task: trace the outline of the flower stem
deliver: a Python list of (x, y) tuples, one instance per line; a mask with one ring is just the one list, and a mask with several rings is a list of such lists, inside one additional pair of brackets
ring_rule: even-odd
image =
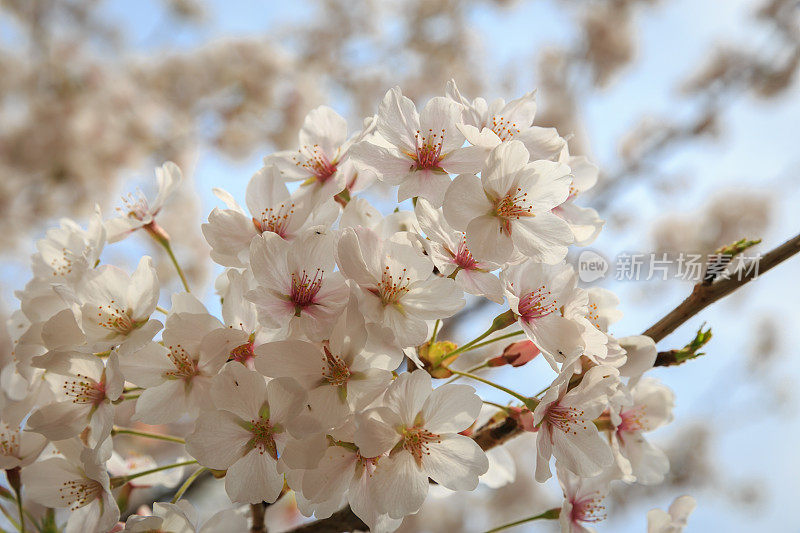
[(434, 328), (431, 336), (430, 343), (431, 345), (435, 343), (436, 341), (437, 335), (441, 324), (441, 320), (437, 319), (434, 325)]
[(545, 393), (549, 390), (550, 386), (547, 386), (535, 394), (534, 397), (538, 397)]
[(527, 406), (530, 400), (530, 399), (525, 396), (503, 386), (476, 375), (451, 369), (451, 372), (460, 376), (466, 377), (483, 383), (503, 391), (521, 401)]
[(490, 327), (483, 333), (471, 341), (464, 345), (449, 353), (449, 355), (452, 355), (465, 352), (474, 349), (478, 343), (496, 331), (506, 328), (516, 321), (516, 317), (513, 312), (513, 311), (509, 310), (495, 317)]
[[(488, 366), (488, 362), (484, 362), (469, 369), (465, 371), (471, 374), (479, 370)], [(457, 375), (450, 379), (444, 384), (450, 384), (460, 379), (463, 376)], [(451, 369), (452, 372), (456, 372), (454, 371)]]
[(12, 525), (15, 529), (19, 530), (20, 528), (19, 524), (16, 521), (12, 515), (4, 506), (0, 505), (0, 511)]
[(503, 335), (483, 342), (475, 345), (471, 346), (470, 351), (493, 343), (502, 340), (515, 336), (525, 333), (523, 332), (525, 331), (519, 330), (514, 332)]
[[(514, 332), (497, 337), (484, 342), (472, 345), (471, 347), (463, 351), (470, 351), (493, 343), (498, 341), (522, 334), (525, 332), (520, 330)], [(468, 373), (472, 373), (486, 367), (490, 364), (486, 361), (467, 370)], [(449, 384), (454, 382), (458, 380), (462, 376), (455, 376), (444, 384)]]
[(500, 404), (486, 400), (482, 400), (483, 403), (489, 405), (496, 407), (499, 409), (503, 410), (504, 412), (508, 412), (509, 408), (509, 406)]
[(114, 427), (112, 430), (111, 435), (125, 434), (166, 441), (185, 444), (185, 440), (182, 438), (156, 433), (140, 431), (128, 428)]
[(168, 240), (159, 240), (159, 241), (165, 249), (173, 264), (176, 270), (187, 293), (191, 292), (187, 279), (181, 267), (180, 266)]
[(17, 490), (17, 505), (19, 517), (19, 525), (20, 525), (19, 529), (20, 533), (25, 533), (25, 522), (23, 506), (22, 502), (21, 493)]
[(197, 464), (197, 460), (189, 460), (191, 461), (186, 461), (167, 465), (123, 476), (116, 476), (110, 479), (112, 488), (117, 488), (134, 479), (162, 471), (174, 468), (196, 464)]
[(14, 491), (16, 498), (17, 507), (19, 516), (19, 529), (20, 533), (25, 533), (25, 520), (21, 492), (22, 487), (20, 473), (20, 466), (6, 470), (6, 475), (9, 485)]
[(117, 404), (123, 402), (121, 401), (130, 400), (134, 400), (139, 398), (141, 394), (139, 393), (123, 393), (118, 399), (113, 401), (112, 403)]
[(560, 508), (554, 508), (541, 513), (541, 514), (529, 517), (513, 522), (488, 530), (484, 533), (494, 533), (500, 531), (519, 525), (536, 520), (543, 519), (558, 519), (560, 514)]
[(201, 467), (187, 478), (185, 482), (181, 486), (175, 494), (171, 501), (173, 504), (177, 502), (189, 488), (192, 484), (200, 475), (209, 469), (205, 467)]

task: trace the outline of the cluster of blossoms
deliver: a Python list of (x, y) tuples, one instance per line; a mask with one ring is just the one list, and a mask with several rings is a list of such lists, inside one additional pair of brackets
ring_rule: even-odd
[[(440, 382), (452, 376), (483, 381), (510, 394), (517, 404), (500, 407), (492, 419), (509, 418), (536, 436), (536, 479), (542, 483), (552, 476), (552, 461), (564, 492), (564, 507), (547, 512), (560, 519), (563, 531), (576, 532), (605, 517), (602, 499), (611, 482), (658, 484), (669, 468), (665, 454), (647, 441), (646, 434), (672, 420), (673, 392), (642, 374), (655, 364), (654, 341), (643, 336), (615, 338), (608, 329), (619, 316), (617, 298), (607, 290), (581, 288), (565, 259), (569, 246), (591, 243), (604, 224), (595, 211), (574, 202), (597, 178), (597, 167), (568, 153), (567, 144), (554, 130), (532, 126), (536, 107), (532, 93), (512, 102), (465, 99), (451, 82), (444, 97), (432, 98), (421, 111), (396, 88), (387, 92), (376, 115), (365, 121), (363, 130), (348, 136), (346, 121), (329, 107), (311, 111), (299, 135), (299, 150), (271, 154), (248, 184), (244, 209), (224, 190), (215, 191), (226, 207), (213, 209), (202, 229), (214, 261), (225, 268), (215, 284), (222, 306), (217, 318), (190, 292), (163, 294), (150, 257), (143, 257), (132, 275), (99, 259), (104, 246), (137, 231), (147, 233), (170, 250), (170, 239), (156, 220), (182, 176), (171, 162), (157, 170), (159, 193), (154, 202), (131, 198), (117, 218), (104, 221), (99, 211), (85, 229), (67, 220), (46, 234), (33, 258), (33, 279), (17, 294), (22, 304), (11, 320), (15, 360), (3, 369), (1, 462), (20, 501), (70, 510), (65, 531), (245, 531), (247, 521), (234, 509), (222, 511), (200, 526), (193, 507), (177, 496), (172, 504), (155, 504), (152, 516), (134, 515), (121, 524), (120, 493), (158, 473), (195, 463), (221, 477), (233, 505), (272, 503), (291, 489), (301, 513), (323, 519), (347, 505), (374, 532), (390, 532), (424, 504), (431, 481), (451, 491), (470, 491), (492, 475), (487, 449), (499, 444), (477, 439), (483, 402), (470, 385)], [(461, 353), (517, 335), (522, 337), (479, 368), (508, 364), (518, 369), (541, 353), (556, 374), (550, 386), (537, 396), (523, 395), (451, 366)], [(117, 434), (155, 436), (152, 432), (119, 429), (125, 405), (136, 427), (182, 422), (194, 427), (184, 439), (186, 460), (158, 468), (115, 455)], [(465, 292), (507, 307), (481, 336), (460, 347), (436, 337), (441, 321), (455, 316), (465, 305)], [(398, 187), (398, 203), (414, 207), (383, 216), (361, 193), (378, 180)], [(680, 531), (691, 504), (684, 499), (671, 514), (651, 511), (650, 531)], [(179, 480), (158, 478), (148, 482), (175, 485)], [(520, 330), (495, 336), (516, 323)]]

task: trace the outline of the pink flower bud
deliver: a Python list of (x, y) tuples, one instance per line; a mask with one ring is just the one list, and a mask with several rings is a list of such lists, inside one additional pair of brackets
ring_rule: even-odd
[(520, 428), (528, 432), (534, 432), (538, 431), (534, 424), (533, 412), (525, 407), (509, 407), (509, 416), (514, 419), (515, 419)]
[(530, 340), (526, 340), (513, 343), (509, 345), (504, 349), (503, 354), (488, 361), (490, 367), (502, 366), (508, 364), (517, 367), (524, 365), (536, 357), (541, 352)]

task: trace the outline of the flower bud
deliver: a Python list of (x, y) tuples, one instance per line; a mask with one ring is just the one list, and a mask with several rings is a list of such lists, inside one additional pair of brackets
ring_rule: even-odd
[(522, 430), (528, 432), (534, 432), (538, 431), (534, 424), (533, 412), (528, 407), (509, 407), (508, 409), (509, 417), (514, 419)]
[(514, 367), (519, 367), (529, 362), (541, 353), (531, 340), (526, 340), (513, 343), (507, 346), (503, 351), (502, 355), (493, 358), (488, 361), (488, 366), (493, 367), (502, 366), (508, 364)]
[(419, 350), (419, 358), (423, 361), (425, 369), (434, 378), (442, 379), (451, 377), (453, 374), (447, 367), (458, 358), (460, 354), (447, 355), (458, 347), (455, 343), (448, 341), (439, 341), (432, 344), (426, 343), (421, 346)]

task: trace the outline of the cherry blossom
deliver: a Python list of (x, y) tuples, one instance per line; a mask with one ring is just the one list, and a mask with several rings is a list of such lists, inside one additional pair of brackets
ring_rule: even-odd
[(441, 206), (450, 181), (449, 173), (477, 172), (485, 156), (483, 149), (479, 147), (463, 147), (464, 137), (457, 127), (462, 111), (461, 105), (442, 97), (432, 98), (418, 114), (414, 103), (402, 94), (399, 88), (395, 87), (387, 92), (379, 108), (377, 123), (378, 138), (370, 138), (356, 145), (350, 150), (356, 165), (375, 172), (379, 179), (391, 185), (399, 185), (398, 202), (417, 196), (427, 199), (436, 207)]
[(254, 357), (254, 345), (265, 340), (266, 335), (258, 320), (258, 313), (256, 305), (246, 299), (246, 294), (255, 288), (255, 282), (249, 269), (243, 272), (229, 268), (221, 278), (225, 283), (224, 289), (220, 293), (222, 301), (221, 310), (224, 324), (232, 330), (241, 331), (240, 337), (230, 354), (229, 358), (245, 364), (251, 364)]
[(348, 299), (348, 290), (341, 273), (335, 271), (333, 252), (336, 238), (329, 232), (310, 230), (290, 244), (274, 235), (265, 235), (252, 241), (250, 248), (250, 259), (252, 271), (257, 287), (247, 293), (247, 299), (256, 305), (260, 322), (267, 328), (284, 329), (291, 335), (301, 332), (313, 339), (322, 339), (327, 335)]
[(600, 233), (605, 222), (593, 208), (577, 206), (574, 201), (580, 194), (593, 187), (597, 181), (599, 172), (598, 167), (590, 162), (585, 156), (569, 156), (566, 145), (559, 156), (559, 160), (569, 166), (571, 170), (572, 180), (569, 191), (569, 195), (565, 201), (553, 209), (553, 213), (565, 220), (569, 225), (575, 237), (575, 246), (586, 246), (592, 243)]
[[(392, 518), (378, 510), (378, 488), (375, 483), (375, 472), (378, 465), (388, 454), (372, 457), (364, 457), (353, 442), (356, 429), (354, 419), (350, 418), (347, 423), (335, 430), (324, 440), (317, 440), (315, 444), (298, 447), (306, 457), (306, 464), (302, 464), (296, 457), (289, 457), (289, 451), (284, 456), (285, 463), (292, 462), (294, 467), (306, 469), (287, 474), (291, 486), (302, 492), (302, 498), (298, 504), (301, 511), (307, 515), (314, 514), (319, 518), (327, 516), (347, 502), (353, 511), (358, 516), (376, 533), (387, 533), (397, 529), (403, 520)], [(310, 464), (307, 457), (312, 457)]]
[(8, 470), (27, 466), (36, 460), (48, 442), (44, 436), (35, 432), (23, 431), (21, 426), (22, 418), (7, 406), (0, 414), (0, 469)]
[(346, 189), (352, 189), (358, 172), (349, 159), (349, 148), (368, 136), (375, 127), (375, 121), (367, 121), (365, 129), (356, 133), (347, 139), (347, 121), (328, 106), (320, 106), (308, 113), (299, 134), (300, 149), (293, 151), (278, 152), (265, 158), (265, 165), (274, 164), (281, 172), (282, 176), (289, 181), (303, 181), (302, 187), (310, 189), (309, 193), (318, 198), (330, 198)]
[(345, 229), (340, 239), (337, 251), (337, 263), (346, 277), (358, 284), (361, 290), (361, 309), (367, 319), (387, 327), (394, 332), (397, 342), (403, 347), (419, 345), (427, 338), (428, 327), (425, 321), (449, 317), (458, 311), (464, 304), (463, 296), (453, 280), (434, 276), (432, 262), (411, 245), (408, 240), (383, 240), (374, 231), (361, 227)]
[(462, 232), (455, 231), (446, 221), (441, 212), (424, 199), (420, 199), (415, 207), (416, 216), (421, 229), (425, 233), (428, 254), (432, 259), (435, 265), (444, 276), (451, 277), (468, 293), (485, 297), (497, 303), (503, 303), (502, 286), (497, 276), (490, 272), (496, 270), (501, 266), (494, 263), (475, 260), (466, 244), (466, 235)]
[(483, 147), (488, 151), (503, 142), (517, 140), (523, 143), (531, 155), (531, 159), (552, 159), (566, 146), (566, 141), (560, 137), (554, 128), (544, 128), (532, 125), (537, 108), (534, 92), (530, 92), (517, 99), (506, 103), (504, 99), (499, 98), (489, 103), (484, 98), (478, 97), (471, 101), (461, 95), (453, 79), (447, 83), (446, 94), (450, 99), (464, 106), (463, 123), (457, 126), (471, 144)]
[(209, 393), (212, 377), (216, 375), (228, 359), (232, 351), (242, 341), (242, 331), (224, 327), (216, 318), (204, 313), (185, 313), (179, 312), (169, 315), (163, 334), (163, 345), (152, 342), (131, 354), (121, 358), (120, 365), (127, 380), (145, 389), (136, 402), (136, 418), (150, 424), (158, 424), (175, 421), (185, 414), (196, 416), (201, 408), (210, 407)]
[(139, 347), (151, 339), (162, 326), (158, 320), (150, 319), (155, 310), (159, 296), (159, 283), (150, 257), (146, 256), (141, 259), (137, 268), (131, 277), (120, 269), (111, 265), (104, 265), (91, 272), (79, 286), (76, 292), (81, 305), (81, 325), (86, 335), (87, 341), (96, 351), (105, 351), (118, 344), (123, 353)]
[(97, 450), (83, 447), (76, 439), (59, 442), (59, 450), (62, 455), (41, 460), (28, 466), (22, 470), (22, 482), (26, 490), (26, 497), (44, 506), (54, 508), (67, 508), (71, 511), (64, 533), (84, 533), (90, 531), (110, 531), (117, 522), (120, 512), (111, 491), (109, 477), (105, 467), (109, 452), (102, 447)]
[(443, 209), (445, 217), (452, 227), (466, 233), (466, 245), (476, 258), (497, 263), (507, 262), (518, 252), (536, 261), (552, 264), (562, 261), (567, 254), (567, 246), (575, 240), (567, 222), (552, 214), (551, 210), (565, 201), (568, 195), (570, 182), (569, 167), (563, 164), (544, 160), (529, 161), (529, 153), (520, 141), (512, 141), (498, 146), (491, 151), (479, 178), (473, 174), (461, 174), (452, 182), (445, 195)]
[(378, 464), (385, 456), (369, 458), (362, 456), (358, 449), (349, 443), (333, 444), (328, 448), (318, 467), (307, 472), (303, 479), (303, 494), (312, 499), (317, 493), (315, 489), (335, 494), (346, 493), (348, 502), (354, 513), (358, 516), (376, 533), (395, 531), (402, 521), (379, 512), (376, 501), (380, 487), (375, 486), (380, 482), (374, 478)]
[(179, 186), (182, 179), (181, 171), (175, 163), (168, 162), (155, 170), (158, 189), (156, 197), (151, 204), (141, 191), (135, 196), (131, 194), (123, 198), (123, 205), (117, 208), (119, 216), (105, 222), (108, 241), (112, 243), (124, 239), (128, 234), (143, 228), (152, 231), (164, 231), (156, 228), (155, 218), (161, 210), (166, 202)]
[(418, 234), (422, 231), (414, 212), (398, 210), (384, 216), (364, 198), (357, 197), (351, 200), (343, 210), (339, 223), (339, 229), (354, 228), (361, 226), (371, 229), (382, 238), (389, 239), (401, 232), (409, 232)]
[(214, 409), (203, 412), (197, 420), (194, 432), (187, 437), (187, 451), (203, 465), (218, 470), (226, 470), (225, 490), (232, 501), (246, 503), (274, 502), (284, 486), (283, 475), (278, 473), (278, 461), (298, 416), (306, 402), (305, 393), (294, 380), (287, 378), (276, 378), (267, 383), (264, 377), (233, 361), (214, 380), (211, 392)]
[[(519, 265), (511, 265), (500, 274), (511, 311), (517, 316), (519, 324), (530, 340), (537, 346), (553, 368), (557, 369), (556, 362), (570, 363), (583, 353), (586, 345), (581, 334), (583, 324), (579, 323), (575, 315), (580, 316), (578, 309), (586, 310), (587, 299), (585, 292), (576, 286), (577, 279), (572, 267), (566, 264), (554, 265), (546, 265), (529, 261)], [(562, 309), (573, 309), (575, 313), (564, 316)]]
[(269, 377), (294, 377), (307, 392), (310, 414), (316, 418), (325, 429), (334, 428), (342, 424), (351, 412), (357, 412), (365, 408), (383, 393), (392, 379), (391, 371), (401, 363), (398, 359), (381, 354), (370, 354), (365, 349), (367, 342), (367, 331), (363, 317), (358, 310), (357, 296), (353, 295), (345, 312), (335, 325), (329, 339), (321, 343), (311, 343), (299, 340), (281, 340), (260, 345), (256, 350), (255, 368)]
[(109, 356), (106, 366), (98, 356), (74, 352), (49, 365), (49, 376), (56, 390), (56, 401), (42, 406), (33, 412), (27, 422), (29, 429), (45, 436), (48, 440), (55, 441), (77, 436), (85, 428), (89, 428), (88, 441), (91, 446), (96, 447), (110, 436), (113, 423), (113, 409), (112, 402), (118, 399), (123, 391), (124, 379), (119, 366), (118, 355), (115, 351)]
[(652, 378), (644, 378), (629, 390), (620, 389), (611, 401), (615, 408), (611, 410), (611, 419), (614, 426), (611, 443), (617, 463), (623, 475), (623, 480), (630, 482), (635, 481), (644, 485), (652, 485), (660, 483), (669, 469), (669, 461), (665, 453), (648, 442), (643, 435), (671, 422), (674, 403), (674, 394), (670, 389)]
[(654, 341), (649, 337), (642, 335), (623, 337), (619, 339), (619, 344), (626, 353), (626, 362), (619, 368), (621, 376), (628, 377), (628, 386), (633, 387), (641, 378), (644, 372), (652, 368), (655, 362), (657, 355), (657, 350)]
[(568, 390), (572, 372), (569, 368), (558, 376), (534, 410), (534, 424), (539, 427), (537, 442), (536, 481), (543, 482), (551, 477), (549, 462), (551, 456), (555, 457), (558, 466), (581, 477), (595, 477), (614, 462), (610, 446), (599, 433), (593, 421), (605, 410), (611, 396), (619, 385), (618, 372), (616, 368), (605, 366), (595, 366), (587, 371), (577, 386)]
[(622, 313), (616, 308), (620, 301), (613, 292), (601, 288), (593, 287), (587, 290), (578, 289), (578, 296), (565, 306), (563, 314), (578, 324), (581, 331), (581, 339), (584, 347), (581, 359), (574, 362), (573, 370), (577, 373), (582, 372), (582, 367), (588, 363), (596, 365), (603, 364), (618, 367), (624, 365), (627, 359), (626, 352), (615, 338), (608, 334), (609, 326), (621, 318)]
[(607, 516), (605, 501), (609, 491), (609, 485), (612, 478), (607, 472), (591, 477), (580, 477), (568, 470), (562, 469), (557, 469), (557, 474), (564, 496), (564, 501), (559, 516), (562, 533), (594, 533), (594, 529), (585, 525), (592, 524), (605, 520)]
[(695, 499), (687, 495), (676, 498), (670, 506), (668, 512), (666, 512), (658, 508), (650, 510), (647, 514), (647, 518), (648, 524), (647, 533), (682, 533), (687, 524), (689, 515), (693, 512), (697, 505)]
[(241, 268), (248, 265), (250, 244), (255, 236), (266, 233), (273, 233), (286, 240), (292, 240), (304, 230), (316, 224), (331, 224), (338, 214), (338, 210), (332, 201), (321, 203), (306, 195), (290, 194), (277, 167), (270, 165), (261, 169), (253, 176), (248, 184), (246, 194), (246, 204), (250, 214), (248, 215), (229, 194), (218, 189), (214, 192), (228, 204), (228, 209), (215, 208), (209, 216), (208, 223), (202, 225), (203, 234), (212, 249), (211, 258), (220, 265)]
[(106, 237), (106, 232), (99, 209), (97, 209), (88, 226), (85, 230), (73, 221), (68, 219), (61, 219), (59, 228), (53, 228), (47, 231), (44, 238), (36, 242), (37, 253), (32, 256), (32, 269), (35, 277), (48, 283), (60, 283), (71, 284), (77, 282), (86, 272), (95, 267), (104, 246)]
[(227, 509), (217, 512), (200, 525), (199, 521), (198, 512), (188, 501), (181, 499), (174, 503), (167, 503), (157, 502), (153, 504), (153, 515), (149, 516), (131, 515), (126, 522), (124, 531), (135, 533), (147, 533), (155, 531), (167, 531), (177, 533), (215, 533), (221, 531), (229, 533), (247, 533), (249, 529), (246, 518), (232, 509)]
[(374, 474), (373, 482), (379, 498), (379, 508), (393, 518), (401, 518), (420, 509), (428, 491), (428, 477), (451, 490), (472, 490), (477, 486), (479, 476), (488, 471), (488, 461), (484, 453), (473, 440), (457, 433), (468, 428), (478, 416), (482, 404), (471, 387), (464, 385), (445, 385), (433, 390), (430, 375), (422, 370), (400, 375), (385, 392), (382, 406), (358, 415), (355, 443), (364, 457), (376, 457), (390, 451), (389, 456), (380, 460)]

